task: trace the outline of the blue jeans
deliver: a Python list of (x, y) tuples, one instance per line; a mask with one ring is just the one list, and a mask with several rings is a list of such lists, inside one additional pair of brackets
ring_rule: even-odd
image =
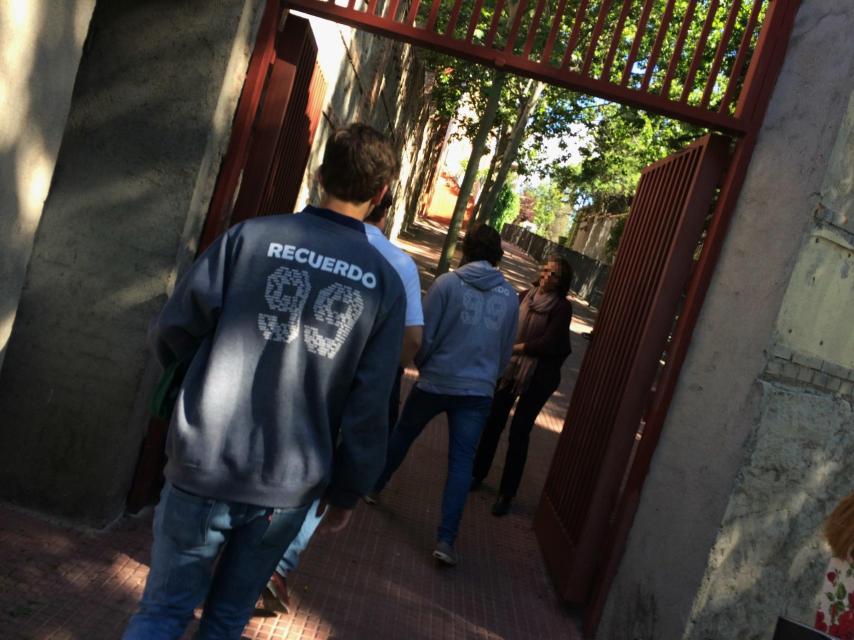
[(326, 510), (319, 516), (316, 515), (320, 500), (316, 499), (310, 506), (299, 531), (297, 535), (290, 544), (278, 563), (276, 571), (285, 577), (298, 566), (300, 555), (307, 547), (311, 539), (326, 513)]
[(206, 600), (197, 639), (239, 639), (253, 611), (256, 600), (285, 549), (298, 532), (307, 508), (275, 509), (209, 499), (188, 493), (166, 482), (155, 512), (150, 571), (138, 612), (132, 617), (123, 637), (127, 640), (179, 639), (193, 616), (194, 608)]
[[(319, 503), (319, 498), (311, 505), (298, 534), (288, 547), (278, 564), (276, 570), (279, 574), (286, 576), (298, 566), (300, 556), (306, 548), (321, 522), (325, 513), (318, 517), (316, 513)], [(390, 433), (398, 419), (402, 376), (405, 370), (399, 366), (389, 401), (389, 422), (388, 427)]]
[(411, 391), (402, 410), (401, 416), (390, 438), (386, 465), (375, 487), (375, 491), (380, 492), (405, 458), (411, 445), (422, 432), (429, 421), (441, 412), (447, 412), (449, 429), (448, 472), (443, 494), (441, 523), (438, 528), (437, 539), (452, 545), (455, 541), (471, 483), (474, 458), (482, 430), (491, 408), (491, 398), (487, 396), (462, 396), (430, 393), (415, 386)]

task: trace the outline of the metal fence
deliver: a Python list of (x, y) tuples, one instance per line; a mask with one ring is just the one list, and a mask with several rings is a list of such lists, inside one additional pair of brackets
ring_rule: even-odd
[(576, 296), (588, 302), (591, 306), (598, 307), (602, 299), (610, 268), (596, 260), (539, 236), (520, 226), (512, 224), (505, 224), (501, 233), (503, 240), (517, 246), (528, 254), (533, 259), (541, 263), (550, 254), (557, 253), (567, 259), (573, 270), (573, 279), (570, 291)]

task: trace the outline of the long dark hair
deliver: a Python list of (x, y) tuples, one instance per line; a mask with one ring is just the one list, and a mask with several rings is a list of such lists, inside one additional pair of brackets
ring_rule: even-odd
[(548, 255), (544, 263), (553, 262), (559, 264), (557, 274), (558, 279), (557, 288), (557, 292), (560, 296), (564, 297), (568, 295), (573, 278), (573, 270), (568, 260), (560, 254), (555, 252)]

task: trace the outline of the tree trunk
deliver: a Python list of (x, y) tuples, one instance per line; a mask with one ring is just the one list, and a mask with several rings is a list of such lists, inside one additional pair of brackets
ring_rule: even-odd
[(520, 107), (519, 115), (511, 133), (509, 140), (500, 164), (498, 172), (480, 213), (481, 219), (489, 219), (497, 202), (498, 196), (507, 178), (518, 153), (519, 148), (524, 138), (524, 133), (529, 118), (540, 97), (545, 86), (544, 83), (531, 80), (527, 91), (528, 97)]
[(447, 272), (454, 254), (460, 228), (467, 206), (469, 197), (477, 175), (480, 160), (486, 149), (486, 142), (493, 125), (498, 108), (502, 90), (506, 79), (506, 72), (500, 71), (496, 73), (488, 94), (486, 109), (481, 119), (479, 128), (472, 145), (472, 150), (457, 200), (452, 215), (448, 231), (436, 271), (437, 276)]
[(473, 211), (473, 218), (479, 222), (486, 222), (489, 216), (484, 217), (483, 213), (484, 209), (483, 207), (484, 203), (488, 198), (495, 182), (496, 171), (509, 141), (509, 135), (510, 131), (509, 127), (504, 127), (501, 131), (498, 139), (496, 143), (496, 149), (490, 164), (487, 175), (484, 181), (484, 185)]

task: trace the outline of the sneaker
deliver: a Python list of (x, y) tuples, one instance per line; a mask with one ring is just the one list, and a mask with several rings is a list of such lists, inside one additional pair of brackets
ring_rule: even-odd
[(370, 505), (376, 505), (379, 500), (379, 492), (374, 492), (367, 493), (363, 498), (365, 502)]
[(511, 509), (512, 498), (507, 496), (499, 496), (499, 497), (494, 504), (491, 511), (492, 515), (496, 517), (501, 517), (507, 515)]
[(278, 611), (282, 613), (288, 613), (290, 605), (286, 577), (276, 572), (274, 572), (262, 593), (265, 609), (272, 611)]
[(459, 558), (457, 553), (454, 549), (453, 546), (446, 542), (442, 541), (438, 541), (432, 554), (435, 559), (449, 566), (454, 566), (458, 564)]

